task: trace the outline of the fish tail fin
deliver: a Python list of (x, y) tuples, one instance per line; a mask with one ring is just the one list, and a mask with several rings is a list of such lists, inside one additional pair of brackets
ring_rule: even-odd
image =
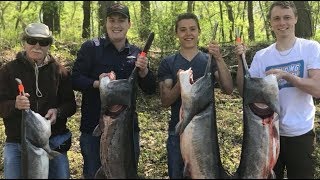
[(50, 160), (57, 156), (61, 155), (61, 153), (53, 150), (51, 150), (48, 154), (48, 156)]
[(102, 167), (100, 167), (97, 171), (95, 175), (95, 179), (105, 179), (106, 178), (103, 171)]
[(191, 179), (189, 170), (189, 166), (188, 163), (185, 163), (183, 171), (183, 179)]
[(100, 136), (102, 133), (99, 123), (95, 128), (92, 134), (94, 136)]

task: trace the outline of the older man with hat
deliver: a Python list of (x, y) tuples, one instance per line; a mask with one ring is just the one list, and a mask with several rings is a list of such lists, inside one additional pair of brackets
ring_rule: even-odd
[[(105, 25), (106, 29), (105, 36), (88, 40), (82, 44), (81, 48), (78, 52), (73, 68), (72, 77), (73, 89), (82, 92), (81, 119), (80, 132), (81, 130), (80, 143), (81, 151), (84, 161), (83, 172), (84, 178), (94, 178), (97, 171), (101, 165), (100, 160), (100, 137), (93, 136), (92, 133), (99, 122), (101, 106), (99, 90), (99, 79), (111, 74), (118, 79), (127, 79), (130, 75), (134, 67), (138, 67), (138, 83), (143, 92), (150, 94), (155, 92), (156, 84), (155, 77), (148, 67), (148, 61), (147, 57), (139, 55), (141, 51), (138, 47), (130, 44), (127, 38), (127, 33), (131, 25), (130, 19), (130, 15), (128, 7), (122, 4), (117, 3), (107, 8)], [(136, 112), (133, 114), (134, 124), (134, 142), (136, 157), (136, 163), (138, 163), (139, 157), (139, 137), (138, 116)]]
[[(71, 133), (66, 126), (67, 118), (73, 115), (76, 111), (76, 104), (71, 82), (70, 73), (48, 52), (53, 40), (52, 34), (47, 25), (40, 23), (30, 23), (25, 29), (22, 36), (24, 50), (18, 53), (15, 59), (2, 66), (0, 70), (0, 116), (4, 120), (6, 139), (3, 153), (4, 161), (4, 178), (14, 179), (21, 178), (21, 143), (21, 116), (22, 110), (30, 109), (46, 118), (51, 124), (50, 148), (61, 153), (49, 161), (49, 167), (48, 178), (53, 178), (66, 179), (70, 178), (69, 163), (67, 153), (71, 145)], [(23, 95), (18, 94), (18, 87), (15, 78), (19, 78), (22, 82), (24, 86), (25, 94)]]

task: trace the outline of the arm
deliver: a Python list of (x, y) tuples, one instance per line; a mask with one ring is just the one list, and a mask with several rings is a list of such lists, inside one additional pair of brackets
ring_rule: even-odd
[(173, 80), (171, 79), (167, 79), (163, 81), (160, 81), (159, 84), (160, 92), (160, 96), (161, 102), (163, 107), (167, 108), (168, 107), (176, 101), (180, 96), (180, 83), (178, 79), (177, 82), (173, 87)]
[(156, 89), (156, 80), (154, 74), (150, 70), (148, 66), (148, 58), (144, 56), (140, 56), (140, 53), (135, 64), (138, 69), (138, 82), (141, 89), (147, 94), (151, 94), (155, 93)]
[(267, 75), (271, 74), (275, 74), (276, 75), (278, 79), (283, 79), (290, 83), (294, 86), (303, 91), (311, 95), (316, 98), (320, 98), (320, 69), (312, 69), (308, 70), (308, 78), (302, 78), (291, 74), (291, 73), (283, 71), (279, 69), (271, 69), (266, 72)]
[(237, 88), (241, 97), (243, 96), (243, 85), (244, 77), (243, 66), (241, 56), (241, 54), (245, 53), (245, 46), (243, 44), (239, 44), (235, 46), (235, 52), (238, 63), (237, 74), (236, 76)]
[(56, 96), (57, 100), (58, 103), (56, 108), (52, 108), (48, 110), (47, 114), (45, 116), (46, 119), (50, 120), (52, 125), (57, 124), (58, 126), (62, 126), (66, 124), (67, 118), (70, 117), (75, 114), (76, 110), (76, 105), (74, 93), (72, 89), (72, 86), (70, 74), (68, 72), (64, 72), (67, 74), (60, 75), (60, 82), (58, 87), (57, 98)]
[(81, 47), (78, 53), (72, 69), (72, 81), (73, 89), (75, 90), (82, 91), (90, 88), (94, 88), (97, 84), (98, 86), (99, 81), (95, 82), (95, 80), (90, 78), (89, 76), (91, 68), (91, 65), (92, 59), (95, 54), (95, 46), (90, 41), (86, 41)]
[(70, 117), (75, 114), (76, 110), (76, 103), (74, 93), (72, 89), (72, 84), (70, 74), (68, 73), (69, 74), (65, 77), (62, 77), (58, 91), (58, 95), (59, 103), (57, 108), (59, 113), (58, 114), (58, 118), (59, 116), (62, 118), (66, 118)]
[(213, 44), (209, 44), (208, 50), (210, 55), (212, 55), (215, 59), (217, 64), (218, 72), (215, 72), (215, 76), (219, 83), (223, 91), (227, 94), (231, 94), (233, 91), (233, 82), (231, 74), (220, 52), (220, 48), (218, 44), (215, 41)]
[[(16, 97), (18, 90), (16, 81), (14, 79), (10, 80), (9, 75), (10, 74), (6, 65), (5, 65), (0, 68), (0, 117), (5, 118), (9, 116), (13, 113), (16, 112), (16, 113), (20, 111), (19, 110), (15, 108), (16, 98), (18, 98), (18, 97)], [(15, 87), (15, 89), (11, 89), (14, 87)], [(11, 94), (14, 93), (15, 93), (15, 95)], [(22, 98), (23, 97), (19, 97), (20, 98), (18, 99)], [(10, 84), (9, 86), (7, 85)]]

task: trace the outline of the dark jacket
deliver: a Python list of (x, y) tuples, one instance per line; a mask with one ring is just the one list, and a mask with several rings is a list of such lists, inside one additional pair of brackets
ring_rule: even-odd
[[(73, 89), (82, 92), (81, 119), (81, 123), (80, 128), (81, 132), (92, 133), (94, 129), (98, 124), (100, 116), (100, 110), (101, 106), (99, 90), (98, 88), (93, 88), (93, 83), (95, 80), (99, 80), (99, 75), (103, 73), (107, 73), (111, 71), (115, 72), (117, 79), (127, 79), (132, 72), (135, 66), (135, 59), (131, 59), (126, 57), (136, 57), (141, 51), (139, 48), (126, 42), (125, 48), (120, 53), (109, 40), (110, 39), (102, 37), (84, 42), (78, 52), (76, 60), (73, 67), (72, 75)], [(149, 68), (147, 76), (143, 78), (138, 77), (138, 83), (140, 87), (145, 93), (150, 94), (155, 92), (156, 86), (155, 77)], [(139, 131), (137, 116), (137, 112), (134, 116), (135, 130)]]
[(55, 124), (51, 128), (52, 136), (64, 133), (68, 131), (66, 126), (67, 118), (76, 113), (76, 103), (70, 77), (70, 73), (51, 56), (48, 56), (48, 63), (40, 67), (39, 66), (38, 87), (42, 94), (42, 97), (37, 97), (36, 92), (36, 83), (35, 70), (32, 64), (25, 58), (25, 52), (19, 52), (17, 55), (15, 60), (9, 62), (0, 68), (0, 117), (4, 118), (5, 132), (7, 137), (6, 142), (20, 142), (21, 117), (22, 117), (21, 111), (15, 108), (15, 100), (18, 93), (18, 85), (14, 78), (20, 78), (25, 88), (25, 92), (30, 94), (29, 100), (31, 105), (30, 108), (44, 117), (50, 108), (58, 108), (60, 112)]

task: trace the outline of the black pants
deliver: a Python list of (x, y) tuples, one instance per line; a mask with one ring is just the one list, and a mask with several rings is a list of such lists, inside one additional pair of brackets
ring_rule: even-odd
[(313, 129), (307, 133), (300, 136), (293, 137), (289, 137), (281, 136), (280, 139), (280, 152), (279, 157), (275, 166), (274, 170), (277, 179), (284, 179), (284, 171), (286, 168), (287, 174), (287, 179), (314, 179), (314, 169), (315, 159), (313, 154), (315, 147), (315, 133)]

